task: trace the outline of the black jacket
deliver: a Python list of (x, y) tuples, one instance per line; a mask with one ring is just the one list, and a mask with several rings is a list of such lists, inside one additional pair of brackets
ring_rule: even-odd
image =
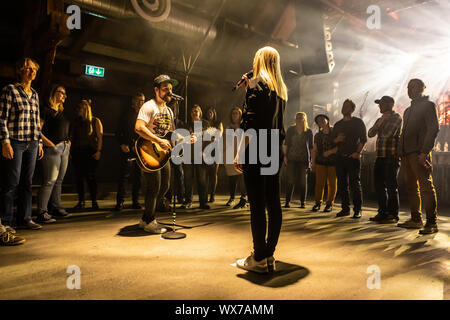
[[(286, 101), (280, 98), (275, 91), (271, 91), (267, 85), (260, 78), (256, 78), (250, 80), (246, 94), (246, 98), (243, 113), (241, 127), (244, 131), (251, 129), (255, 129), (257, 134), (258, 141), (257, 146), (258, 154), (260, 154), (259, 150), (260, 146), (259, 139), (259, 129), (279, 129), (279, 139), (277, 149), (278, 150), (280, 159), (281, 159), (281, 146), (285, 138), (285, 132), (283, 124), (283, 117), (286, 105)], [(269, 134), (267, 137), (267, 151), (271, 150), (271, 140)], [(246, 158), (245, 163), (249, 163), (249, 147), (246, 150)]]
[(243, 112), (241, 128), (245, 130), (252, 129), (280, 129), (280, 135), (284, 140), (285, 134), (283, 123), (283, 116), (286, 106), (286, 102), (278, 96), (275, 91), (271, 91), (267, 85), (261, 79), (257, 78), (250, 81), (246, 94), (246, 101)]
[(117, 129), (116, 134), (117, 140), (118, 138), (119, 145), (126, 145), (132, 148), (136, 139), (138, 138), (138, 134), (135, 133), (135, 125), (138, 113), (133, 107), (128, 107), (122, 112)]
[(400, 138), (400, 145), (399, 149), (402, 155), (406, 155), (414, 152), (428, 154), (433, 149), (436, 137), (439, 131), (439, 124), (436, 106), (432, 101), (430, 101), (428, 96), (424, 96), (411, 101), (411, 106), (405, 110), (403, 117), (403, 126)]

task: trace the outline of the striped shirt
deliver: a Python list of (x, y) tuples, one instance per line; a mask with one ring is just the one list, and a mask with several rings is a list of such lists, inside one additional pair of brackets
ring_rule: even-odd
[(376, 126), (378, 122), (381, 121), (381, 117), (377, 120), (372, 128), (368, 132), (368, 137), (373, 137), (377, 135), (376, 147), (377, 157), (384, 158), (398, 158), (398, 150), (400, 131), (401, 133), (402, 120), (401, 116), (397, 112), (392, 111), (391, 116), (382, 123), (380, 127)]
[(37, 93), (32, 87), (31, 89), (32, 93), (30, 97), (19, 83), (15, 84), (10, 84), (3, 88), (0, 98), (0, 141), (3, 143), (10, 143), (10, 139), (26, 142), (37, 140), (41, 141), (40, 115), (39, 106), (39, 98)]

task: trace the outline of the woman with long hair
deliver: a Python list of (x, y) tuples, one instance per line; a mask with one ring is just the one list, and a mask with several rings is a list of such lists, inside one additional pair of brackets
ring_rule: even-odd
[(52, 216), (66, 217), (70, 216), (61, 205), (61, 195), (62, 183), (65, 176), (68, 164), (71, 143), (69, 137), (69, 133), (70, 123), (65, 114), (63, 105), (67, 96), (65, 88), (60, 85), (54, 85), (50, 93), (48, 103), (41, 112), (40, 117), (40, 122), (42, 130), (42, 139), (44, 147), (44, 156), (42, 160), (42, 185), (39, 191), (38, 198), (38, 222), (47, 223), (55, 222)]
[[(209, 202), (213, 203), (215, 200), (215, 193), (217, 185), (218, 173), (219, 164), (214, 163), (206, 166), (207, 186), (207, 191), (210, 196)], [(220, 131), (221, 137), (223, 133), (223, 126), (222, 121), (218, 120), (217, 113), (216, 109), (213, 107), (209, 107), (206, 112), (206, 119), (208, 122), (210, 127), (213, 127)], [(214, 154), (211, 155), (214, 156)]]
[[(232, 208), (235, 209), (242, 208), (246, 206), (247, 202), (247, 197), (243, 175), (242, 173), (237, 172), (234, 168), (234, 164), (229, 164), (225, 163), (224, 165), (226, 173), (228, 177), (229, 183), (229, 193), (230, 197), (226, 205), (229, 207), (233, 205), (235, 201), (235, 196), (236, 190), (239, 186), (240, 192), (240, 201)], [(237, 151), (237, 137), (233, 134), (227, 134), (229, 133), (228, 129), (235, 130), (239, 129), (241, 124), (242, 118), (242, 110), (238, 107), (233, 107), (230, 111), (230, 123), (227, 129), (225, 137), (224, 146), (224, 159), (226, 159), (229, 153), (233, 154), (233, 159), (236, 155)], [(232, 144), (230, 139), (234, 140)]]
[(92, 115), (91, 104), (91, 100), (82, 100), (76, 110), (78, 116), (71, 125), (72, 157), (74, 163), (78, 196), (78, 203), (73, 209), (82, 209), (85, 207), (84, 188), (84, 180), (86, 180), (89, 188), (92, 204), (92, 209), (96, 210), (99, 209), (97, 201), (97, 193), (96, 170), (101, 154), (102, 146), (103, 128), (100, 120)]
[[(260, 273), (272, 272), (275, 268), (275, 260), (273, 255), (277, 244), (281, 228), (282, 220), (279, 186), (279, 176), (281, 144), (284, 137), (283, 116), (288, 97), (286, 86), (281, 75), (280, 56), (276, 49), (267, 46), (260, 49), (256, 52), (253, 63), (253, 76), (250, 80), (246, 76), (242, 76), (246, 82), (246, 99), (241, 127), (246, 131), (250, 129), (257, 134), (248, 139), (244, 137), (241, 141), (240, 148), (245, 148), (245, 164), (241, 165), (241, 150), (235, 159), (236, 170), (243, 172), (250, 204), (251, 218), (251, 226), (254, 250), (248, 257), (237, 260), (236, 264), (239, 268)], [(260, 160), (255, 164), (250, 164), (248, 160), (251, 155), (254, 159), (254, 151), (249, 144), (256, 145), (259, 155), (264, 152), (260, 150), (261, 144), (261, 133), (266, 133), (267, 149), (270, 153), (273, 162), (278, 164), (275, 174), (267, 174), (266, 169), (273, 163), (263, 164)], [(271, 140), (277, 140), (276, 145), (272, 145)], [(266, 208), (268, 213), (268, 222), (266, 218)]]
[(307, 190), (307, 170), (309, 169), (311, 161), (311, 152), (313, 148), (313, 134), (308, 125), (307, 116), (304, 112), (296, 112), (295, 124), (289, 127), (286, 134), (286, 139), (283, 145), (284, 162), (287, 168), (286, 173), (287, 179), (285, 208), (289, 208), (292, 195), (296, 182), (299, 182), (300, 194), (300, 208), (305, 208), (305, 202)]
[[(207, 203), (207, 196), (206, 171), (206, 165), (202, 159), (202, 163), (194, 163), (194, 152), (198, 149), (194, 146), (197, 144), (201, 144), (201, 151), (206, 146), (206, 142), (201, 139), (191, 144), (191, 155), (192, 163), (183, 163), (185, 186), (185, 199), (183, 205), (179, 208), (184, 209), (188, 209), (192, 207), (193, 195), (193, 189), (194, 183), (197, 183), (197, 188), (199, 197), (200, 209), (210, 209), (210, 207)], [(202, 128), (207, 128), (209, 123), (205, 120), (202, 120), (202, 108), (196, 103), (192, 108), (190, 113), (191, 119), (186, 125), (186, 129), (190, 132), (191, 136), (194, 132), (195, 122), (201, 122)]]
[(332, 207), (336, 196), (337, 188), (337, 181), (335, 163), (335, 145), (332, 140), (332, 133), (333, 127), (330, 125), (328, 116), (324, 114), (320, 114), (315, 117), (315, 122), (319, 127), (319, 131), (314, 137), (314, 146), (312, 154), (312, 158), (311, 171), (315, 172), (315, 204), (312, 209), (314, 212), (319, 210), (322, 203), (323, 195), (325, 186), (327, 183), (328, 192), (326, 204), (323, 212), (328, 212), (332, 211)]

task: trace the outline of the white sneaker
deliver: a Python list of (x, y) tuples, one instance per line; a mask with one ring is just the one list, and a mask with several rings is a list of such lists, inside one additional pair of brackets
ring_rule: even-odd
[(236, 265), (238, 267), (245, 270), (260, 273), (268, 273), (268, 269), (267, 260), (266, 258), (258, 262), (254, 259), (254, 254), (252, 251), (251, 255), (246, 258), (237, 260)]
[(157, 223), (156, 219), (144, 226), (144, 231), (155, 234), (161, 234), (167, 232), (167, 229), (163, 227)]
[(138, 227), (142, 229), (144, 229), (147, 225), (147, 223), (141, 219), (139, 222), (139, 223)]
[(276, 261), (274, 257), (275, 256), (273, 256), (265, 258), (267, 259), (268, 271), (271, 272), (276, 271)]
[(5, 226), (6, 233), (7, 232), (8, 232), (12, 234), (16, 234), (16, 230), (10, 226)]

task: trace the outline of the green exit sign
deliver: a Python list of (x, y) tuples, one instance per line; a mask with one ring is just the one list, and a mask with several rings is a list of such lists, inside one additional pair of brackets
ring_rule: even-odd
[(101, 67), (89, 65), (86, 65), (85, 74), (87, 75), (99, 77), (104, 77), (104, 73), (105, 69)]

